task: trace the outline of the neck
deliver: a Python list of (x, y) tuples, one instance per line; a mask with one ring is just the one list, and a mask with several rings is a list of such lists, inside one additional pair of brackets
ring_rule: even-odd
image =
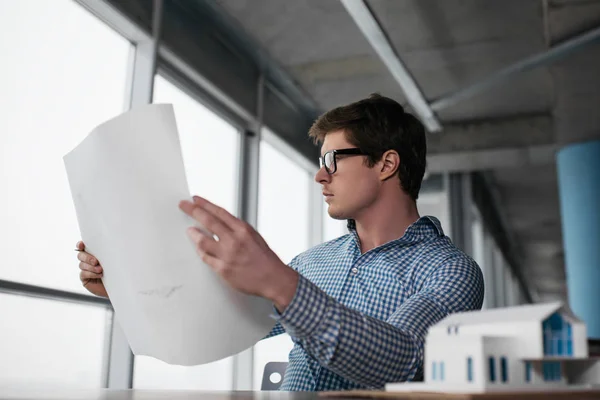
[(383, 196), (379, 198), (367, 209), (355, 218), (356, 228), (360, 241), (361, 253), (364, 253), (372, 249), (403, 236), (407, 228), (419, 219), (419, 214), (415, 203), (409, 196), (402, 192), (399, 196)]

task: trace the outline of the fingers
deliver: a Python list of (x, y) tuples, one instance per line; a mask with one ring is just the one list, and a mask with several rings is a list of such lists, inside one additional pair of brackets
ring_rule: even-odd
[(102, 267), (98, 265), (94, 266), (86, 263), (84, 262), (80, 262), (79, 264), (79, 268), (83, 271), (87, 271), (99, 274), (101, 274), (103, 273), (103, 269)]
[(203, 262), (209, 266), (216, 272), (220, 274), (224, 274), (224, 265), (223, 261), (207, 253), (203, 253), (199, 250), (197, 248), (197, 251)]
[(80, 280), (83, 281), (89, 280), (92, 279), (98, 279), (102, 278), (102, 274), (98, 274), (88, 271), (84, 271), (83, 269), (80, 273)]
[(217, 237), (222, 238), (231, 233), (231, 229), (217, 217), (202, 207), (188, 201), (180, 201), (180, 207), (185, 213), (193, 218), (197, 221), (210, 232), (216, 235)]
[(220, 247), (217, 241), (213, 238), (204, 233), (197, 228), (192, 227), (187, 229), (187, 233), (190, 238), (194, 244), (198, 253), (201, 254), (209, 254), (214, 256), (220, 254)]
[(81, 250), (81, 251), (85, 250), (85, 246), (83, 242), (82, 241), (78, 241), (76, 245), (76, 249)]
[(193, 196), (193, 200), (194, 204), (200, 207), (205, 210), (211, 214), (219, 220), (231, 230), (236, 230), (240, 225), (241, 221), (223, 208), (216, 205), (205, 199), (198, 196)]
[(194, 207), (192, 211), (192, 217), (197, 221), (210, 232), (214, 234), (220, 238), (224, 238), (227, 234), (231, 233), (231, 230), (217, 218), (214, 217), (214, 216), (198, 207)]
[(84, 251), (85, 246), (82, 242), (78, 242), (76, 246), (80, 251), (77, 256), (78, 260), (82, 262), (79, 263), (80, 273), (80, 279), (83, 281), (89, 279), (98, 279), (102, 277), (103, 269), (98, 261), (95, 257), (88, 253)]
[(93, 256), (86, 252), (81, 251), (83, 252), (78, 253), (77, 257), (80, 262), (86, 263), (92, 266), (99, 266), (99, 263), (97, 259)]

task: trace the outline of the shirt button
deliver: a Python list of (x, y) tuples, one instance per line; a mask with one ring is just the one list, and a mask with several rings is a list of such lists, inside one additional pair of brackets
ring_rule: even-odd
[(352, 274), (357, 274), (358, 272), (358, 268), (354, 267), (351, 269)]

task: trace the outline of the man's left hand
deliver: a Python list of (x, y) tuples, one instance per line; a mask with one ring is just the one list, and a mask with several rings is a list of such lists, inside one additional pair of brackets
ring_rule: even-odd
[(260, 296), (272, 301), (279, 311), (283, 312), (292, 300), (295, 293), (298, 281), (298, 273), (283, 263), (251, 225), (237, 218), (222, 208), (198, 196), (194, 196), (193, 202), (182, 200), (179, 205), (180, 209), (193, 218), (215, 236), (211, 236), (194, 227), (190, 227), (186, 232), (194, 244), (198, 255), (233, 288), (247, 294)]

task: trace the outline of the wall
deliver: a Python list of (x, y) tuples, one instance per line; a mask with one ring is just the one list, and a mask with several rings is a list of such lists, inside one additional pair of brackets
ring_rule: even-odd
[[(520, 360), (524, 357), (520, 353), (522, 349), (522, 343), (519, 343), (518, 339), (510, 339), (486, 337), (483, 340), (483, 362), (484, 366), (486, 387), (513, 385), (520, 385), (525, 384), (525, 363)], [(489, 357), (494, 357), (495, 371), (495, 382), (490, 382), (489, 377)], [(501, 357), (505, 357), (507, 361), (507, 382), (502, 381)]]
[[(482, 346), (482, 339), (478, 337), (456, 336), (452, 335), (451, 336), (441, 337), (436, 341), (428, 341), (426, 345), (425, 358), (425, 381), (429, 383), (440, 383), (452, 385), (468, 385), (469, 388), (476, 387), (483, 387), (484, 382), (482, 374), (477, 372), (481, 370)], [(467, 380), (467, 358), (472, 356), (473, 364), (473, 380), (470, 384)], [(438, 380), (432, 382), (432, 364), (435, 360), (438, 364)], [(444, 381), (439, 381), (439, 364), (442, 360), (445, 364), (444, 371)]]
[(588, 345), (587, 330), (585, 324), (571, 322), (572, 328), (573, 352), (573, 356), (575, 357), (588, 358)]

